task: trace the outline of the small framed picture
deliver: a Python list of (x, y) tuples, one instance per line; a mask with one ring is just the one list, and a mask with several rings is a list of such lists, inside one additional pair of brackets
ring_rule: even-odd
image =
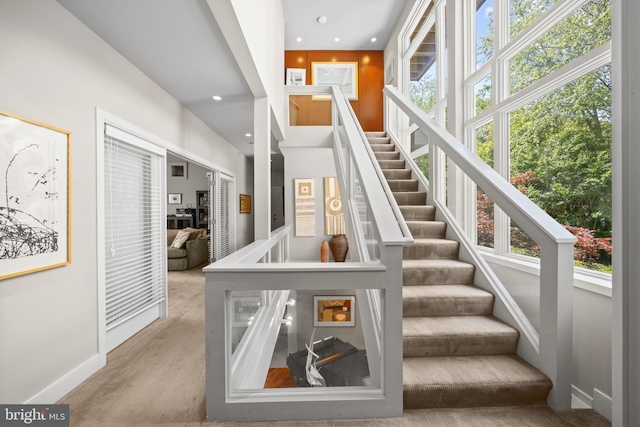
[(170, 176), (173, 178), (183, 179), (187, 179), (188, 178), (188, 174), (187, 163), (170, 163)]
[(287, 68), (286, 73), (286, 85), (295, 86), (306, 85), (306, 69), (300, 68)]
[(314, 305), (316, 313), (314, 317), (314, 327), (350, 327), (355, 326), (355, 296), (314, 296)]
[(180, 193), (169, 193), (168, 196), (168, 204), (182, 204), (182, 194)]
[(251, 196), (249, 195), (240, 194), (240, 212), (241, 214), (246, 213), (251, 213)]

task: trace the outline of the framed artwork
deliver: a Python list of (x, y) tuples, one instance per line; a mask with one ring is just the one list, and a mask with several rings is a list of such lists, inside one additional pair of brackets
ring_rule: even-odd
[(168, 204), (182, 204), (182, 194), (180, 193), (169, 193), (168, 196)]
[(314, 183), (314, 179), (294, 179), (295, 191), (295, 235), (299, 237), (308, 237), (315, 236), (315, 206)]
[(286, 73), (286, 85), (296, 86), (305, 85), (306, 83), (306, 69), (300, 68), (287, 68)]
[(314, 296), (314, 304), (315, 310), (314, 323), (314, 327), (350, 327), (355, 326), (355, 296)]
[(0, 168), (4, 182), (0, 187), (0, 280), (66, 265), (71, 262), (71, 133), (48, 125), (0, 111)]
[(324, 184), (325, 220), (325, 229), (324, 234), (328, 235), (345, 234), (345, 226), (344, 215), (342, 209), (342, 205), (337, 177), (324, 177)]
[(183, 179), (187, 179), (188, 177), (188, 168), (187, 163), (170, 163), (170, 176), (173, 178)]
[(249, 195), (240, 194), (240, 212), (241, 214), (246, 213), (251, 213), (251, 196)]
[[(337, 85), (341, 87), (349, 100), (358, 100), (358, 62), (312, 62), (312, 85), (329, 86)], [(330, 99), (331, 95), (315, 95), (313, 99)]]

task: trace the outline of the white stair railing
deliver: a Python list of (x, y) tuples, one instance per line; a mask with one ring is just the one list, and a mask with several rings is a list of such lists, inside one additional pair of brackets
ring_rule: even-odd
[[(477, 267), (476, 280), (488, 285), (506, 309), (504, 316), (512, 319), (515, 326), (530, 346), (519, 345), (519, 354), (547, 375), (553, 381), (553, 388), (548, 399), (549, 406), (557, 410), (571, 409), (571, 383), (573, 294), (573, 248), (576, 238), (493, 169), (437, 124), (407, 98), (390, 85), (384, 88), (385, 102), (386, 130), (395, 141), (401, 154), (413, 170), (415, 175), (428, 190), (428, 199), (449, 224), (449, 228), (461, 242), (461, 250)], [(531, 237), (541, 249), (540, 264), (540, 323), (539, 332), (534, 328), (497, 277), (478, 253), (447, 208), (446, 195), (446, 173), (443, 154), (485, 192), (503, 212), (515, 221), (521, 229)], [(429, 145), (429, 179), (427, 180), (398, 142), (401, 124), (408, 122), (407, 117), (427, 136)]]

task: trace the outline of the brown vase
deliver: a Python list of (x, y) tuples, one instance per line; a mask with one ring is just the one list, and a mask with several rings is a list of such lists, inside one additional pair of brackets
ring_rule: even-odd
[(334, 258), (335, 262), (344, 262), (348, 251), (348, 244), (347, 237), (343, 234), (333, 235), (329, 242), (329, 247)]
[(328, 262), (329, 260), (329, 246), (328, 241), (323, 241), (321, 244), (320, 254), (321, 262)]

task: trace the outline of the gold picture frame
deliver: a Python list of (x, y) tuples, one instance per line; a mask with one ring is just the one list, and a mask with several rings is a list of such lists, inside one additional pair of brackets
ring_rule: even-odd
[(0, 111), (0, 168), (5, 178), (5, 185), (0, 187), (0, 280), (37, 272), (70, 264), (71, 260), (71, 132), (6, 112)]
[(240, 213), (243, 214), (250, 214), (251, 212), (251, 196), (249, 195), (240, 194)]

